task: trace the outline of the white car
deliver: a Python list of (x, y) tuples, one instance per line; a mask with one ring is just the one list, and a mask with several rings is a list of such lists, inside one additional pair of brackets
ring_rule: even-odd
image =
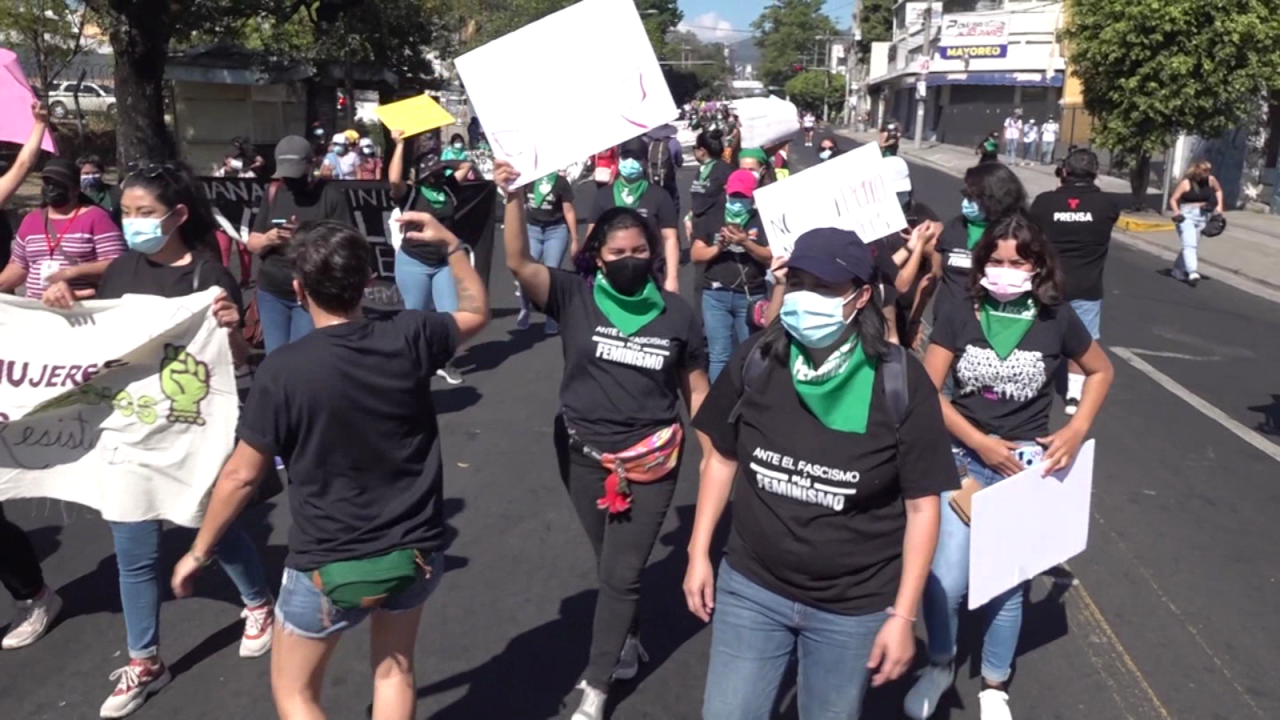
[(76, 106), (75, 94), (78, 86), (80, 110), (85, 114), (98, 113), (116, 114), (116, 98), (112, 86), (95, 83), (60, 82), (53, 85), (47, 99), (49, 110), (53, 118), (60, 120), (73, 117)]

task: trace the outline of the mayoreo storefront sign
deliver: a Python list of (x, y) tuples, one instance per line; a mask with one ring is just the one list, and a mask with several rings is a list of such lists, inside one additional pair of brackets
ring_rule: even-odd
[(939, 36), (939, 56), (943, 59), (1001, 58), (1007, 57), (1010, 16), (969, 13), (944, 15)]

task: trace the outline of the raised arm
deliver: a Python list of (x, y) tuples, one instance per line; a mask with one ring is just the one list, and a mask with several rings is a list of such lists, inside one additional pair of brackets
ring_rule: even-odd
[(403, 130), (393, 129), (390, 134), (394, 144), (394, 149), (390, 159), (387, 164), (387, 179), (391, 189), (392, 198), (402, 198), (408, 190), (407, 185), (404, 179), (404, 161), (405, 139)]
[(504, 241), (507, 263), (526, 297), (540, 307), (545, 307), (550, 292), (551, 282), (550, 272), (546, 266), (533, 259), (530, 249), (525, 208), (526, 193), (524, 188), (511, 191), (510, 186), (518, 178), (518, 174), (508, 162), (495, 160), (494, 180), (506, 193), (504, 224)]
[(35, 164), (39, 154), (44, 135), (48, 128), (49, 116), (47, 109), (38, 101), (32, 101), (31, 112), (34, 122), (30, 135), (7, 172), (0, 179), (0, 205), (7, 203), (24, 181)]

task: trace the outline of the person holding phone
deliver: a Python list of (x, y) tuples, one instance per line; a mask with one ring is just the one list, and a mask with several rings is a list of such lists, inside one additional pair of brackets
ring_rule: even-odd
[(293, 266), (288, 254), (293, 233), (301, 223), (330, 220), (352, 225), (352, 213), (346, 194), (340, 185), (313, 179), (315, 158), (311, 143), (299, 136), (288, 136), (279, 141), (275, 150), (276, 171), (267, 187), (247, 243), (249, 249), (258, 255), (261, 261), (258, 278), (257, 303), (262, 325), (265, 349), (268, 354), (289, 343), (297, 340), (314, 329), (310, 315), (300, 303), (293, 287)]

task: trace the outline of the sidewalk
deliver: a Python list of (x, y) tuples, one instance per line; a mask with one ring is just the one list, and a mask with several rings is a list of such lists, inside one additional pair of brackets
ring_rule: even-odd
[[(1215, 270), (1220, 279), (1247, 291), (1271, 297), (1280, 291), (1280, 217), (1245, 211), (1228, 211), (1226, 232), (1215, 238), (1202, 238), (1199, 248), (1199, 261), (1212, 275)], [(1168, 218), (1154, 215), (1126, 215), (1114, 232), (1113, 238), (1125, 244), (1172, 261), (1180, 251), (1181, 243)], [(898, 155), (907, 159), (932, 166), (957, 177), (962, 177), (965, 170), (977, 162), (971, 149), (937, 143), (925, 143), (917, 150), (911, 140), (903, 139)], [(1052, 166), (1012, 167), (1031, 197), (1059, 186)], [(1103, 176), (1098, 178), (1098, 185), (1103, 191), (1130, 196), (1129, 182), (1118, 178)], [(842, 136), (859, 143), (877, 142), (878, 133), (838, 132)], [(1232, 283), (1233, 278), (1243, 279), (1244, 283)], [(1252, 283), (1263, 287), (1248, 287)]]

